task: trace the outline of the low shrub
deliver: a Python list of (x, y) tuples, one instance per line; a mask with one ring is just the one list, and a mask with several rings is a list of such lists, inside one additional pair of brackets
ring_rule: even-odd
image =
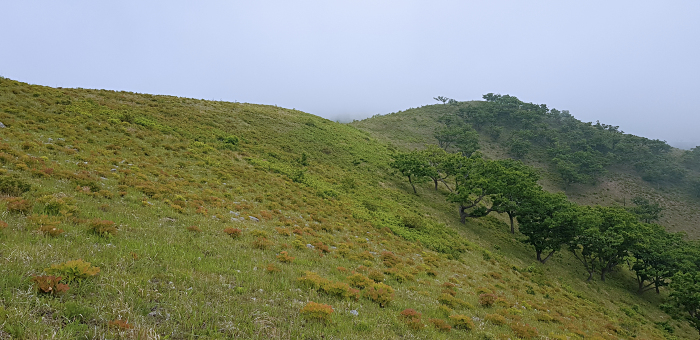
[(452, 327), (446, 322), (445, 321), (441, 319), (437, 319), (433, 318), (434, 319), (429, 319), (429, 322), (435, 326), (435, 328), (439, 330), (439, 331), (448, 332), (450, 331)]
[(399, 313), (400, 317), (405, 318), (419, 318), (419, 320), (422, 316), (422, 314), (414, 309), (408, 308), (409, 309), (404, 309), (403, 311)]
[(341, 282), (335, 282), (329, 281), (324, 284), (321, 288), (324, 292), (330, 295), (345, 299), (350, 299), (359, 300), (359, 290), (350, 287), (347, 283)]
[(505, 317), (499, 314), (485, 314), (487, 315), (483, 318), (487, 321), (495, 325), (503, 325), (507, 322), (506, 321)]
[(262, 250), (266, 250), (267, 249), (273, 245), (273, 242), (268, 239), (264, 237), (257, 237), (252, 243), (253, 248)]
[(8, 223), (4, 222), (5, 221), (0, 221), (0, 230), (2, 230), (8, 227), (9, 226)]
[(27, 214), (33, 209), (33, 204), (29, 201), (25, 199), (18, 197), (11, 197), (6, 199), (7, 203), (7, 211), (13, 213), (20, 213)]
[(31, 191), (31, 185), (25, 182), (20, 178), (16, 176), (12, 176), (0, 175), (0, 193), (11, 196), (19, 196), (26, 192)]
[(43, 204), (43, 210), (46, 214), (55, 216), (59, 215), (66, 216), (66, 217), (75, 215), (78, 211), (78, 209), (71, 198), (67, 197), (61, 193), (53, 195), (47, 195), (43, 196), (37, 200), (38, 203)]
[(550, 315), (544, 312), (538, 312), (535, 319), (541, 322), (557, 322), (558, 320)]
[(448, 317), (454, 313), (454, 310), (451, 308), (442, 304), (438, 306), (438, 311), (443, 315), (446, 317)]
[(311, 271), (306, 271), (304, 276), (297, 279), (297, 281), (311, 288), (315, 289), (319, 289), (330, 281), (324, 278), (323, 278), (316, 273)]
[(112, 329), (121, 330), (125, 330), (132, 329), (134, 325), (129, 324), (127, 321), (119, 319), (114, 319), (116, 320), (110, 321), (108, 323), (108, 328)]
[(46, 224), (48, 225), (43, 225), (39, 228), (39, 232), (43, 234), (43, 235), (47, 235), (53, 237), (55, 237), (63, 233), (65, 231), (62, 229), (60, 229), (53, 225), (50, 225)]
[(376, 282), (383, 282), (384, 280), (384, 275), (381, 271), (373, 269), (374, 270), (370, 270), (367, 276)]
[(457, 329), (468, 330), (466, 331), (472, 330), (475, 326), (471, 318), (467, 316), (463, 315), (453, 315), (449, 317), (452, 321), (453, 323), (453, 327)]
[(287, 251), (283, 251), (278, 255), (276, 256), (279, 261), (283, 263), (291, 263), (294, 261), (295, 257), (289, 256)]
[(188, 228), (187, 226), (187, 230), (194, 233), (198, 233), (202, 231), (201, 230), (199, 227), (195, 226), (189, 226)]
[(86, 262), (81, 259), (70, 261), (61, 264), (57, 264), (45, 269), (48, 274), (60, 275), (69, 283), (74, 282), (78, 282), (96, 275), (100, 272), (100, 268), (92, 266), (89, 262)]
[(254, 229), (250, 231), (250, 235), (254, 237), (258, 237), (269, 238), (269, 235), (267, 231), (258, 229)]
[(395, 255), (394, 253), (387, 251), (383, 251), (381, 254), (381, 258), (384, 264), (388, 267), (393, 267), (397, 265), (401, 262), (400, 258)]
[(370, 286), (366, 288), (362, 291), (364, 297), (369, 299), (380, 304), (381, 307), (385, 307), (390, 302), (394, 299), (394, 290), (392, 287), (380, 282), (381, 283), (375, 283)]
[(109, 220), (94, 219), (89, 221), (89, 230), (94, 233), (100, 236), (106, 237), (113, 236), (117, 236), (117, 228), (114, 222)]
[(225, 233), (235, 239), (236, 238), (240, 237), (242, 234), (242, 230), (238, 228), (234, 228), (230, 227), (224, 229), (224, 233)]
[(412, 274), (396, 268), (389, 268), (385, 270), (384, 269), (384, 273), (388, 275), (395, 280), (400, 283), (413, 280), (415, 278)]
[(274, 273), (282, 271), (278, 267), (271, 263), (272, 264), (268, 264), (265, 270), (266, 270), (267, 273)]
[(537, 331), (534, 327), (519, 323), (515, 323), (510, 325), (510, 327), (513, 332), (518, 338), (525, 339), (530, 339), (538, 337), (539, 335)]
[(320, 242), (315, 242), (312, 244), (315, 248), (317, 250), (323, 253), (329, 253), (330, 251), (329, 247), (321, 242), (319, 241)]
[(471, 304), (467, 302), (457, 298), (449, 294), (443, 293), (437, 299), (440, 304), (445, 305), (449, 307), (454, 309), (467, 308), (474, 308)]
[(410, 329), (415, 330), (419, 330), (425, 327), (421, 319), (422, 314), (413, 309), (406, 309), (399, 313), (399, 315), (402, 320)]
[(291, 235), (291, 231), (287, 228), (277, 227), (275, 229), (278, 233), (279, 234), (285, 236), (289, 236)]
[(69, 290), (69, 286), (60, 282), (63, 278), (59, 276), (35, 276), (31, 278), (33, 280), (35, 289), (40, 293), (46, 294), (55, 295), (65, 292)]
[(324, 322), (331, 322), (331, 316), (334, 311), (332, 306), (311, 301), (310, 301), (300, 310), (300, 314), (305, 318), (310, 320), (314, 320)]
[(479, 297), (479, 304), (485, 307), (490, 307), (496, 302), (497, 296), (494, 294), (480, 294)]
[(373, 280), (359, 273), (353, 273), (353, 274), (346, 277), (347, 282), (352, 286), (358, 288), (363, 289), (375, 283)]

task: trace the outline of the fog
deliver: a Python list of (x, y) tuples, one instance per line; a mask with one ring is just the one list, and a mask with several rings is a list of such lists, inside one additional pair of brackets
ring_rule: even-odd
[(444, 96), (458, 100), (476, 100), (488, 92), (514, 95), (526, 102), (544, 103), (553, 108), (569, 110), (578, 119), (621, 126), (622, 131), (669, 142), (675, 146), (688, 148), (700, 144), (696, 130), (700, 123), (700, 113), (694, 99), (700, 91), (700, 19), (700, 2), (608, 1), (567, 2), (555, 1), (491, 1), (482, 3), (459, 1), (273, 1), (240, 2), (220, 1), (195, 2), (173, 1), (150, 2), (136, 1), (104, 2), (7, 1), (0, 4), (0, 31), (0, 76), (40, 85), (107, 89), (276, 105), (297, 109), (334, 120), (348, 121), (435, 103), (433, 96)]

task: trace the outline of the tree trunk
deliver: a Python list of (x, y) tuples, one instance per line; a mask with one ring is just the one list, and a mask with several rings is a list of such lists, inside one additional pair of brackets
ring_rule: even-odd
[(438, 181), (437, 179), (433, 179), (434, 183), (435, 190), (437, 191), (438, 189)]
[[(550, 257), (555, 253), (555, 250), (553, 250), (542, 260), (539, 261), (542, 262), (540, 263), (545, 264)], [(539, 258), (537, 259), (539, 260)]]
[(509, 211), (508, 215), (510, 220), (511, 233), (513, 234), (515, 233), (514, 230), (514, 218)]
[(591, 271), (589, 271), (589, 276), (586, 281), (588, 282), (592, 281), (593, 277), (593, 272)]
[(415, 186), (412, 181), (411, 176), (408, 176), (409, 182), (412, 186), (414, 193), (414, 194), (418, 194), (417, 193)]
[(466, 219), (467, 215), (465, 212), (465, 211), (467, 208), (462, 205), (461, 204), (459, 208), (460, 220), (462, 224), (466, 223)]

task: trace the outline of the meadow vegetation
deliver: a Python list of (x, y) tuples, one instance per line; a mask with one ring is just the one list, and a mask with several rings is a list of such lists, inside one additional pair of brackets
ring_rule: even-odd
[[(681, 316), (664, 313), (660, 305), (692, 306), (682, 295), (693, 290), (676, 288), (683, 282), (696, 284), (696, 275), (686, 274), (659, 287), (659, 293), (636, 294), (640, 276), (646, 286), (657, 273), (635, 271), (622, 264), (605, 273), (606, 282), (580, 280), (584, 271), (571, 251), (556, 252), (544, 265), (534, 259), (534, 247), (513, 236), (509, 216), (520, 222), (521, 210), (512, 210), (512, 200), (497, 201), (490, 184), (463, 180), (443, 168), (410, 184), (392, 166), (408, 149), (381, 141), (350, 125), (338, 124), (303, 112), (268, 106), (99, 90), (48, 88), (0, 78), (0, 152), (0, 338), (39, 339), (104, 339), (281, 338), (345, 338), (505, 339), (509, 338), (592, 339), (666, 339), (695, 337), (697, 331)], [(456, 151), (446, 147), (475, 165), (473, 174), (499, 174), (506, 183), (511, 176), (535, 180), (534, 173), (519, 163), (489, 160), (468, 146)], [(464, 211), (463, 224), (454, 204), (468, 206), (477, 199), (459, 194), (464, 186), (490, 192)], [(635, 225), (646, 226), (663, 236), (666, 231), (633, 217)], [(613, 210), (624, 217), (633, 212)], [(483, 122), (475, 131), (491, 126)]]

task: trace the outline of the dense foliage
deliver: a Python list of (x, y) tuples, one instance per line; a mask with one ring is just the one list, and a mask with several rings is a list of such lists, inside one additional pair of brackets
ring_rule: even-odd
[(665, 141), (653, 140), (624, 133), (619, 127), (600, 123), (587, 123), (577, 120), (566, 110), (549, 109), (545, 104), (526, 103), (513, 96), (489, 93), (483, 96), (485, 102), (471, 103), (452, 102), (452, 110), (439, 119), (444, 126), (436, 130), (436, 137), (442, 146), (456, 150), (476, 150), (474, 146), (465, 141), (471, 141), (475, 130), (490, 137), (505, 148), (514, 158), (535, 157), (546, 161), (559, 175), (565, 186), (575, 183), (593, 183), (612, 166), (631, 166), (645, 181), (677, 184), (694, 182), (699, 178), (700, 164), (700, 152), (698, 148), (678, 154), (671, 152), (672, 148)]
[[(537, 260), (544, 263), (564, 246), (581, 264), (588, 274), (587, 282), (598, 274), (601, 281), (606, 281), (606, 275), (615, 271), (624, 263), (628, 263), (636, 275), (639, 293), (667, 286), (672, 277), (688, 281), (700, 272), (700, 265), (686, 260), (698, 252), (698, 247), (684, 240), (683, 234), (667, 232), (663, 227), (650, 223), (659, 219), (663, 210), (659, 204), (637, 196), (631, 200), (635, 205), (627, 209), (620, 207), (582, 206), (572, 203), (562, 194), (549, 194), (537, 183), (539, 176), (535, 170), (515, 160), (487, 160), (478, 152), (467, 156), (461, 151), (450, 153), (445, 151), (451, 145), (439, 139), (442, 149), (433, 145), (421, 150), (397, 153), (391, 165), (406, 177), (407, 169), (412, 169), (408, 178), (412, 185), (426, 178), (432, 178), (436, 191), (440, 182), (445, 183), (447, 201), (457, 203), (460, 220), (464, 223), (466, 219), (484, 217), (493, 212), (506, 213), (510, 220), (511, 232), (515, 234), (514, 221), (517, 220), (523, 241), (534, 248)], [(460, 109), (459, 115), (482, 129), (496, 121), (514, 122), (518, 126), (532, 127), (550, 114), (545, 106), (525, 105), (513, 97), (486, 95), (487, 105)], [(582, 162), (573, 173), (583, 176), (595, 176), (604, 168), (598, 164), (595, 171), (580, 173), (582, 168), (591, 169), (589, 161), (603, 155), (600, 150), (590, 149), (586, 152), (570, 150), (556, 157), (560, 159), (576, 159)], [(697, 312), (688, 308), (690, 296), (672, 282), (674, 303), (679, 308), (685, 308), (692, 322)], [(653, 142), (662, 153), (664, 143)], [(601, 130), (616, 134), (616, 127)], [(611, 144), (608, 155), (613, 155), (615, 142)], [(448, 182), (455, 182), (452, 189)]]

